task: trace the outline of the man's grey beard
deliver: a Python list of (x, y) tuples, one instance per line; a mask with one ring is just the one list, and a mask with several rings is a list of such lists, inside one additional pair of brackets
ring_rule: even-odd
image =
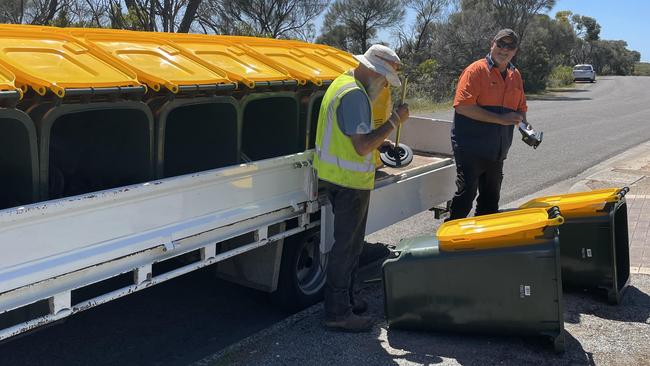
[(369, 97), (371, 101), (375, 101), (379, 96), (383, 88), (384, 87), (382, 78), (376, 78), (376, 79), (372, 81), (367, 90), (368, 97)]

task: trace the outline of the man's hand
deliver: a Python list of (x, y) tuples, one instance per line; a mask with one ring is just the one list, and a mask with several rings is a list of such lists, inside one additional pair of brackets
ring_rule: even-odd
[(404, 104), (399, 105), (395, 111), (399, 120), (394, 122), (400, 123), (404, 123), (409, 118), (410, 114), (409, 107), (408, 109), (408, 104), (404, 103)]
[(385, 139), (381, 145), (379, 146), (377, 150), (378, 150), (381, 152), (385, 151), (386, 149), (394, 147), (394, 142), (388, 139)]
[(500, 115), (502, 122), (503, 125), (516, 125), (520, 123), (523, 119), (523, 115), (517, 112), (511, 112)]

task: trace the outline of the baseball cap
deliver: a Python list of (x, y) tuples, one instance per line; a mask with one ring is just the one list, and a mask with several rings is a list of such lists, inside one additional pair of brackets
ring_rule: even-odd
[(501, 29), (495, 36), (493, 40), (494, 41), (496, 41), (506, 37), (510, 37), (515, 45), (518, 45), (519, 41), (519, 37), (516, 32), (515, 33), (512, 29), (504, 28), (506, 29)]

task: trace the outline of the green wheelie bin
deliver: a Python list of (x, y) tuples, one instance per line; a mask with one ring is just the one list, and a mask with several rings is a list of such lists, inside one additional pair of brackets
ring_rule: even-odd
[(516, 335), (524, 335), (549, 337), (557, 351), (564, 351), (562, 295), (558, 227), (564, 221), (557, 208), (521, 210), (450, 221), (440, 227), (436, 236), (402, 240), (395, 250), (392, 258), (387, 259), (383, 265), (383, 280), (385, 296), (385, 313), (390, 328)]
[(520, 208), (559, 206), (565, 221), (560, 230), (562, 277), (565, 288), (593, 289), (606, 295), (609, 302), (613, 304), (619, 303), (629, 283), (630, 275), (629, 241), (628, 234), (627, 207), (625, 196), (629, 188), (623, 187), (536, 198), (524, 204)]
[(11, 207), (37, 202), (39, 178), (36, 130), (31, 119), (24, 112), (11, 108), (0, 108), (0, 170), (2, 178), (0, 185), (0, 210)]

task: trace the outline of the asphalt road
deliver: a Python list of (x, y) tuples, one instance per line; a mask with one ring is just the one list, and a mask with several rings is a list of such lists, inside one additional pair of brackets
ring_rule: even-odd
[[(521, 135), (515, 130), (514, 142), (505, 165), (501, 202), (509, 202), (565, 179), (572, 177), (608, 158), (650, 139), (650, 77), (624, 77), (606, 76), (598, 78), (596, 83), (578, 83), (575, 89), (552, 93), (548, 95), (529, 98), (527, 118), (536, 131), (544, 131), (544, 141), (536, 151), (520, 141)], [(430, 114), (430, 117), (449, 119), (454, 117), (452, 112)]]
[[(574, 89), (567, 89), (529, 98), (527, 118), (536, 130), (545, 132), (542, 144), (535, 150), (521, 141), (521, 135), (515, 130), (513, 143), (504, 166), (504, 179), (501, 192), (501, 205), (506, 204), (565, 180), (573, 178), (587, 169), (630, 148), (650, 139), (650, 77), (630, 77), (605, 76), (598, 78), (596, 83), (578, 83)], [(370, 240), (396, 244), (400, 238), (436, 233), (437, 223), (431, 221), (431, 214), (427, 212), (412, 217), (399, 224), (371, 235)], [(429, 117), (447, 120), (453, 120), (453, 109), (449, 111), (422, 115)]]
[[(65, 322), (0, 345), (0, 365), (159, 365), (184, 365), (202, 358), (275, 323), (289, 315), (272, 306), (265, 294), (217, 280), (208, 268), (71, 317)], [(544, 131), (544, 142), (536, 151), (516, 139), (505, 167), (505, 178), (502, 191), (502, 202), (509, 202), (571, 177), (604, 160), (642, 142), (650, 140), (650, 78), (636, 77), (602, 77), (594, 84), (579, 84), (575, 90), (559, 92), (530, 100), (528, 118), (537, 130)], [(424, 213), (370, 236), (371, 240), (395, 243), (402, 237), (434, 232), (437, 225), (429, 213)], [(438, 118), (451, 118), (451, 112), (434, 115)]]

